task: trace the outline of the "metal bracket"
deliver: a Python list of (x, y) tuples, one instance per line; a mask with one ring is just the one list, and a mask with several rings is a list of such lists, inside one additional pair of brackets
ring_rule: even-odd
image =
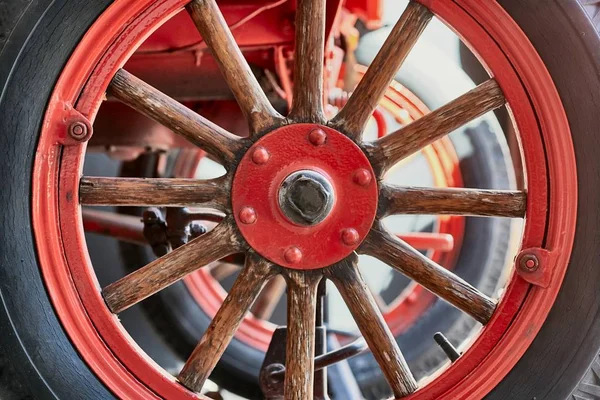
[(59, 126), (54, 127), (57, 131), (57, 142), (65, 146), (78, 145), (89, 140), (92, 136), (93, 132), (93, 128), (91, 122), (82, 114), (75, 109), (68, 103), (62, 103), (62, 107), (59, 111), (57, 104), (55, 111), (62, 113), (61, 121)]
[[(264, 395), (267, 400), (284, 400), (284, 386), (282, 377), (276, 373), (285, 370), (285, 355), (287, 336), (287, 327), (278, 327), (273, 334), (271, 342), (262, 365), (259, 380), (261, 389)], [(315, 372), (314, 379), (314, 400), (328, 400), (327, 391), (326, 367)], [(326, 329), (322, 326), (316, 326), (315, 348), (315, 352), (320, 355), (324, 352), (326, 344)]]
[(544, 288), (548, 287), (552, 279), (553, 267), (556, 256), (553, 252), (540, 248), (529, 248), (521, 251), (516, 258), (517, 272), (523, 279), (532, 284)]

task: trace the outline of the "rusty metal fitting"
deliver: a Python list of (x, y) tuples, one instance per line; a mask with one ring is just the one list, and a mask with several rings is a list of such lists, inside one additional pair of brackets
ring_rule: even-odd
[(89, 131), (88, 127), (84, 122), (80, 121), (76, 121), (71, 123), (68, 130), (70, 137), (77, 141), (81, 141), (81, 142), (85, 141), (89, 139)]
[(522, 254), (519, 260), (519, 264), (522, 269), (529, 271), (535, 271), (539, 268), (540, 262), (539, 264), (539, 259), (533, 254)]

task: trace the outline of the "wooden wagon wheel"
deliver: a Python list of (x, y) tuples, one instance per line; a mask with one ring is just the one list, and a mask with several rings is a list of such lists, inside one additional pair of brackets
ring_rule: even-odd
[[(216, 60), (250, 127), (250, 138), (239, 138), (200, 116), (122, 69), (115, 75), (109, 87), (110, 94), (131, 107), (166, 126), (217, 158), (228, 170), (224, 177), (212, 180), (178, 179), (80, 178), (80, 201), (81, 205), (122, 206), (200, 206), (224, 212), (227, 217), (211, 231), (104, 288), (102, 294), (112, 313), (119, 313), (204, 266), (231, 254), (246, 252), (246, 264), (202, 339), (177, 378), (182, 384), (195, 391), (200, 391), (264, 284), (275, 275), (283, 275), (288, 285), (288, 333), (285, 384), (286, 399), (312, 399), (315, 310), (317, 285), (324, 278), (332, 280), (339, 290), (397, 398), (413, 393), (418, 386), (357, 267), (356, 253), (368, 254), (383, 261), (485, 325), (494, 313), (496, 302), (386, 231), (379, 219), (392, 214), (446, 214), (524, 218), (526, 206), (525, 192), (464, 189), (437, 189), (397, 187), (380, 182), (385, 173), (391, 166), (468, 122), (505, 104), (504, 95), (493, 78), (443, 107), (392, 134), (372, 142), (362, 142), (362, 132), (384, 92), (433, 15), (425, 6), (411, 2), (345, 107), (329, 122), (323, 114), (323, 70), (325, 31), (325, 0), (299, 0), (297, 8), (293, 106), (288, 117), (280, 116), (270, 104), (246, 62), (214, 0), (195, 0), (186, 7)], [(264, 226), (300, 234), (307, 230), (327, 238), (328, 253), (321, 254), (323, 243), (313, 244), (291, 234), (264, 245)], [(247, 184), (262, 181), (265, 190)], [(338, 162), (333, 153), (352, 161)], [(285, 207), (289, 202), (298, 208), (294, 211)], [(275, 182), (275, 191), (266, 187)], [(285, 139), (289, 145), (276, 145)], [(309, 190), (311, 198), (302, 197)]]

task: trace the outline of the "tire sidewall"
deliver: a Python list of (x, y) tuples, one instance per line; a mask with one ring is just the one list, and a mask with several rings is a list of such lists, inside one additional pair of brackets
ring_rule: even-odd
[(4, 153), (0, 160), (2, 175), (2, 188), (0, 192), (0, 225), (2, 229), (0, 244), (0, 347), (10, 357), (10, 361), (33, 396), (37, 398), (64, 398), (108, 399), (114, 397), (88, 368), (70, 342), (57, 318), (45, 288), (36, 257), (36, 248), (32, 230), (31, 205), (32, 170), (39, 134), (47, 103), (57, 79), (75, 47), (88, 28), (109, 4), (108, 0), (58, 2), (37, 0), (28, 2), (8, 1), (14, 6), (23, 2), (23, 10), (0, 54), (0, 141)]
[(597, 234), (600, 223), (600, 188), (598, 184), (600, 144), (600, 138), (597, 134), (600, 120), (600, 37), (576, 0), (549, 0), (545, 1), (497, 0), (518, 24), (533, 44), (553, 79), (562, 101), (569, 121), (578, 171), (578, 206), (574, 245), (566, 275), (557, 298), (547, 319), (530, 347), (512, 370), (487, 398), (492, 399), (566, 399), (583, 376), (600, 348), (600, 303), (597, 296), (600, 291), (600, 239)]

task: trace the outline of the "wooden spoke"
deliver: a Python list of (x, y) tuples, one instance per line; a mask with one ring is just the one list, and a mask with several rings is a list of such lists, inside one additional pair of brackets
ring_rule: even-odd
[(110, 206), (199, 206), (225, 211), (228, 206), (228, 180), (219, 178), (212, 180), (201, 180), (181, 178), (138, 178), (82, 177), (80, 181), (79, 196), (81, 205)]
[(483, 324), (487, 323), (493, 314), (495, 307), (495, 302), (459, 277), (432, 261), (404, 242), (385, 231), (381, 224), (376, 224), (359, 249), (363, 253), (376, 257), (425, 287), (430, 291), (471, 316)]
[(284, 387), (284, 396), (286, 400), (313, 400), (315, 337), (316, 307), (317, 287), (322, 277), (321, 272), (317, 271), (284, 270), (284, 274), (287, 284), (288, 300), (287, 304), (288, 308), (286, 356), (286, 369)]
[(379, 218), (394, 214), (418, 214), (504, 217), (521, 218), (525, 216), (527, 202), (526, 193), (522, 191), (511, 191), (471, 189), (463, 188), (433, 188), (401, 187), (382, 184), (380, 190), (380, 203)]
[(267, 279), (275, 274), (276, 270), (271, 263), (254, 254), (249, 254), (246, 258), (246, 263), (226, 298), (201, 339), (179, 374), (178, 379), (182, 384), (194, 391), (199, 392), (219, 360), (253, 302)]
[(413, 393), (418, 386), (398, 346), (394, 337), (386, 323), (371, 292), (364, 281), (359, 271), (356, 256), (352, 255), (339, 263), (325, 270), (325, 276), (333, 281), (351, 312), (362, 334), (392, 389), (395, 397), (399, 398)]
[(245, 59), (234, 38), (215, 0), (195, 0), (188, 4), (187, 9), (202, 37), (210, 49), (216, 60), (225, 79), (250, 125), (251, 134), (262, 132), (282, 122), (283, 118), (274, 110)]
[(395, 132), (385, 136), (373, 143), (366, 144), (365, 149), (371, 156), (375, 168), (381, 175), (391, 167), (398, 162), (471, 121), (483, 115), (504, 105), (505, 101), (504, 95), (494, 79), (490, 79), (467, 93), (427, 115), (417, 120)]
[(411, 1), (388, 37), (347, 103), (337, 116), (331, 122), (332, 126), (344, 132), (354, 139), (359, 139), (370, 117), (407, 56), (428, 24), (433, 15), (427, 8), (416, 2)]
[(251, 311), (256, 318), (268, 320), (272, 315), (280, 299), (284, 293), (286, 288), (285, 278), (279, 276), (274, 276), (265, 286), (256, 300), (251, 309)]
[(104, 298), (110, 310), (114, 313), (119, 313), (179, 280), (195, 270), (231, 254), (238, 253), (244, 250), (244, 246), (235, 229), (233, 219), (229, 217), (211, 231), (193, 240), (187, 244), (156, 260), (142, 268), (107, 286), (103, 291)]
[(199, 115), (121, 68), (115, 75), (109, 87), (110, 93), (124, 103), (148, 117), (160, 123), (213, 155), (227, 167), (234, 161), (237, 152), (244, 148), (244, 141)]
[(296, 122), (325, 123), (325, 118), (323, 112), (323, 84), (324, 74), (323, 69), (324, 59), (325, 25), (325, 0), (299, 0), (296, 12), (296, 20), (294, 86), (292, 109), (289, 117)]

